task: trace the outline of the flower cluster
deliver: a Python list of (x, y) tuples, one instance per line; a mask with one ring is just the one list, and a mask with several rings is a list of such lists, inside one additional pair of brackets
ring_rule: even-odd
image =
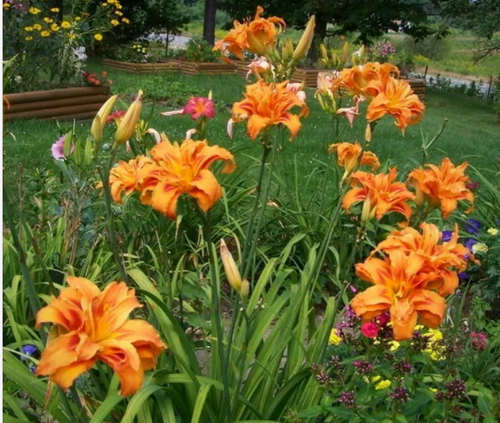
[(387, 42), (380, 42), (376, 44), (375, 48), (376, 54), (383, 58), (387, 58), (387, 56), (397, 53), (395, 48), (391, 43), (386, 41)]
[[(361, 279), (374, 284), (374, 286), (355, 296), (351, 303), (354, 310), (365, 321), (369, 321), (382, 313), (390, 311), (395, 340), (411, 339), (418, 319), (425, 325), (432, 328), (439, 326), (443, 319), (446, 305), (444, 297), (453, 293), (458, 285), (458, 273), (467, 267), (467, 260), (470, 254), (467, 248), (458, 243), (458, 228), (450, 241), (441, 242), (441, 233), (435, 225), (423, 223), (420, 231), (410, 228), (395, 232), (379, 245), (365, 262), (356, 265), (356, 273)], [(377, 253), (382, 253), (382, 258), (373, 257)]]
[(98, 74), (92, 73), (85, 71), (81, 73), (84, 80), (88, 85), (93, 86), (98, 86), (107, 84), (112, 86), (113, 82), (113, 81), (106, 76), (108, 76), (106, 71), (102, 71)]

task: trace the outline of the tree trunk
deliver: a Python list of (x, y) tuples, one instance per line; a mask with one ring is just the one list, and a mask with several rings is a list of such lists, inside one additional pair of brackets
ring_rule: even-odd
[(204, 26), (203, 29), (203, 39), (207, 41), (209, 44), (214, 45), (215, 41), (215, 30), (216, 16), (217, 0), (205, 0)]
[(308, 54), (308, 58), (314, 63), (318, 60), (319, 56), (319, 47), (326, 37), (328, 21), (322, 17), (322, 13), (316, 13), (316, 24), (315, 26), (313, 42), (310, 49)]

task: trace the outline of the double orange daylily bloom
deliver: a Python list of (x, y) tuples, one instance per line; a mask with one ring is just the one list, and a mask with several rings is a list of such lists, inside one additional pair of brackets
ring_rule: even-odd
[(381, 64), (377, 62), (369, 62), (365, 64), (342, 70), (339, 76), (341, 86), (354, 95), (373, 96), (377, 94), (376, 92), (367, 89), (369, 84), (373, 81), (379, 82), (385, 84), (391, 74), (395, 74), (399, 75), (399, 71), (397, 67), (389, 63)]
[(353, 297), (351, 304), (356, 313), (365, 320), (370, 320), (384, 312), (390, 311), (395, 340), (411, 339), (418, 317), (424, 325), (435, 328), (443, 321), (445, 307), (445, 296), (453, 293), (458, 285), (457, 272), (465, 270), (470, 253), (468, 249), (458, 243), (458, 231), (457, 227), (450, 241), (441, 243), (441, 232), (434, 224), (421, 224), (422, 234), (411, 227), (392, 233), (385, 241), (381, 242), (373, 253), (381, 252), (386, 255), (383, 260), (370, 256), (364, 263), (356, 265), (356, 273), (362, 279), (376, 285)]
[(433, 224), (424, 223), (420, 225), (422, 234), (415, 229), (410, 227), (394, 232), (385, 240), (380, 243), (374, 252), (382, 252), (389, 255), (395, 251), (402, 251), (408, 256), (414, 252), (425, 259), (424, 265), (422, 271), (428, 273), (436, 273), (437, 278), (426, 286), (430, 289), (435, 289), (440, 295), (444, 296), (452, 294), (457, 288), (459, 281), (457, 273), (465, 271), (467, 267), (467, 261), (472, 256), (470, 250), (458, 242), (459, 236), (458, 231), (458, 227), (456, 227), (451, 239), (446, 242), (440, 243), (442, 235), (438, 227)]
[(363, 150), (362, 146), (358, 143), (352, 143), (345, 142), (341, 143), (331, 144), (329, 147), (329, 153), (337, 152), (337, 161), (340, 166), (344, 167), (347, 174), (355, 170), (358, 166), (365, 165), (371, 166), (372, 170), (377, 170), (380, 166), (380, 162), (377, 156), (372, 152)]
[[(238, 122), (248, 119), (248, 134), (252, 140), (255, 140), (262, 131), (270, 126), (284, 124), (290, 131), (292, 139), (298, 134), (301, 127), (300, 117), (309, 115), (309, 110), (305, 102), (301, 91), (297, 91), (293, 85), (289, 86), (289, 80), (278, 84), (268, 83), (261, 79), (257, 83), (246, 86), (245, 99), (239, 102), (234, 103), (232, 112), (233, 114), (233, 121)], [(296, 106), (302, 108), (297, 116), (289, 111)]]
[(426, 202), (431, 206), (436, 207), (440, 207), (443, 215), (446, 219), (456, 209), (459, 201), (464, 200), (468, 201), (472, 204), (474, 201), (474, 194), (467, 187), (470, 178), (464, 174), (468, 165), (467, 161), (456, 167), (455, 167), (449, 158), (444, 158), (440, 166), (429, 164), (425, 168), (419, 168), (412, 171), (409, 175), (409, 182), (416, 188), (416, 200), (417, 204), (422, 204)]
[(37, 375), (50, 376), (50, 379), (64, 389), (68, 389), (79, 375), (89, 370), (99, 360), (110, 366), (118, 375), (121, 385), (120, 393), (125, 396), (133, 394), (144, 384), (144, 372), (155, 367), (158, 355), (167, 348), (152, 325), (142, 320), (128, 319), (129, 314), (135, 309), (143, 306), (138, 302), (133, 289), (128, 289), (124, 282), (112, 282), (102, 291), (88, 279), (68, 276), (68, 287), (61, 290), (59, 297), (37, 313), (37, 327), (46, 322), (56, 325), (51, 333), (47, 347), (43, 352), (36, 371)]
[(110, 175), (110, 185), (114, 200), (120, 204), (122, 193), (130, 194), (134, 191), (141, 192), (141, 201), (159, 211), (171, 219), (175, 219), (178, 199), (183, 194), (187, 194), (195, 198), (200, 209), (206, 212), (222, 197), (222, 190), (216, 178), (210, 170), (211, 165), (219, 159), (227, 162), (221, 173), (231, 173), (235, 168), (233, 155), (225, 149), (217, 146), (209, 146), (206, 141), (186, 140), (181, 144), (171, 142), (162, 134), (162, 141), (150, 150), (151, 159), (141, 156), (129, 162), (120, 162), (118, 166), (112, 169)]
[(285, 23), (283, 19), (276, 17), (262, 18), (260, 15), (265, 11), (262, 7), (258, 6), (254, 19), (241, 23), (236, 20), (233, 23), (234, 28), (221, 40), (215, 44), (214, 50), (220, 50), (223, 55), (223, 59), (228, 60), (224, 53), (229, 52), (243, 60), (243, 52), (246, 50), (258, 55), (265, 56), (269, 48), (274, 46), (277, 37)]
[(365, 262), (356, 265), (356, 274), (363, 280), (373, 283), (375, 285), (356, 295), (350, 303), (357, 315), (361, 316), (363, 320), (370, 320), (386, 311), (390, 312), (393, 325), (394, 339), (399, 340), (411, 339), (418, 317), (423, 324), (432, 328), (437, 328), (443, 319), (446, 305), (444, 298), (437, 293), (425, 288), (427, 284), (435, 279), (435, 275), (421, 272), (425, 264), (425, 259), (414, 252), (407, 254), (400, 250), (396, 250), (388, 256), (384, 260), (372, 257), (368, 258)]
[(425, 107), (416, 94), (414, 94), (408, 82), (403, 80), (400, 80), (390, 77), (385, 81), (373, 81), (364, 89), (368, 93), (376, 94), (368, 106), (366, 119), (370, 122), (378, 120), (387, 114), (392, 115), (396, 120), (395, 125), (403, 131), (409, 125), (415, 124), (423, 118)]
[(383, 173), (378, 174), (374, 174), (361, 171), (354, 172), (351, 176), (351, 184), (353, 188), (344, 195), (343, 202), (343, 207), (346, 210), (356, 203), (363, 202), (363, 208), (362, 219), (366, 221), (375, 217), (379, 220), (385, 215), (391, 212), (401, 213), (408, 221), (411, 216), (413, 210), (407, 202), (414, 199), (415, 196), (409, 191), (404, 183), (399, 182), (395, 182), (397, 175), (397, 168), (392, 168), (387, 175)]

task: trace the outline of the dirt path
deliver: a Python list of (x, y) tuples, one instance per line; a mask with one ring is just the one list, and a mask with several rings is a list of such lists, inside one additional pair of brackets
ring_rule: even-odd
[[(479, 77), (472, 75), (468, 74), (464, 74), (453, 72), (443, 70), (436, 68), (429, 67), (427, 74), (430, 75), (435, 75), (439, 74), (444, 77), (453, 79), (462, 80), (465, 82), (471, 82), (473, 81), (478, 82), (482, 80), (485, 84), (490, 80), (486, 77)], [(422, 74), (425, 72), (425, 67), (417, 67), (415, 72)]]

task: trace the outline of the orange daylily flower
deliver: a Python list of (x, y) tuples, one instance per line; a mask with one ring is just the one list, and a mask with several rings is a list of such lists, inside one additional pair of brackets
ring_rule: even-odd
[(379, 220), (387, 213), (394, 212), (402, 214), (408, 221), (411, 216), (413, 210), (407, 202), (414, 199), (414, 195), (409, 191), (404, 183), (399, 182), (395, 182), (397, 175), (397, 169), (393, 167), (388, 174), (381, 173), (375, 174), (359, 171), (352, 174), (351, 179), (351, 184), (353, 188), (347, 192), (343, 199), (343, 206), (346, 211), (353, 205), (359, 202), (364, 202), (362, 219), (365, 221), (375, 217)]
[(144, 178), (155, 165), (153, 161), (145, 156), (139, 156), (135, 159), (133, 159), (128, 162), (120, 161), (117, 166), (112, 168), (110, 172), (109, 182), (111, 189), (111, 194), (115, 202), (122, 204), (122, 194), (129, 195), (134, 191), (142, 191), (142, 182)]
[(386, 82), (380, 81), (372, 81), (364, 91), (368, 93), (372, 92), (377, 93), (368, 106), (366, 119), (371, 123), (378, 120), (387, 114), (394, 116), (396, 120), (395, 124), (404, 132), (405, 128), (409, 125), (415, 124), (422, 119), (425, 107), (416, 94), (414, 94), (408, 82), (403, 80), (399, 80), (389, 77)]
[(399, 75), (399, 71), (397, 67), (389, 63), (381, 64), (377, 62), (369, 62), (365, 64), (342, 70), (339, 77), (344, 88), (354, 95), (367, 95), (367, 87), (370, 82), (376, 81), (384, 85), (392, 73)]
[[(309, 110), (301, 95), (288, 88), (288, 80), (278, 84), (268, 83), (260, 79), (257, 83), (246, 86), (245, 99), (239, 102), (234, 103), (232, 112), (234, 121), (237, 122), (248, 119), (248, 134), (252, 140), (255, 140), (260, 133), (269, 126), (283, 124), (290, 130), (292, 139), (297, 135), (301, 127), (300, 118), (309, 114)], [(294, 115), (290, 111), (294, 106), (298, 106), (302, 109), (298, 115)]]
[(352, 143), (345, 142), (341, 143), (331, 144), (329, 148), (329, 153), (337, 152), (337, 161), (339, 165), (345, 168), (346, 174), (351, 172), (361, 165), (367, 165), (371, 166), (372, 170), (376, 170), (381, 166), (378, 157), (372, 152), (364, 151), (359, 143)]
[(468, 258), (472, 256), (468, 248), (458, 243), (458, 229), (457, 225), (450, 241), (440, 243), (442, 235), (438, 227), (433, 224), (424, 223), (420, 225), (421, 229), (421, 233), (415, 229), (410, 227), (406, 228), (401, 231), (395, 231), (379, 244), (372, 254), (378, 252), (382, 252), (390, 256), (395, 251), (402, 251), (407, 257), (414, 253), (425, 260), (421, 271), (429, 274), (435, 273), (437, 278), (426, 285), (426, 288), (436, 290), (440, 295), (444, 296), (452, 294), (457, 288), (459, 281), (457, 272), (462, 272), (466, 270)]
[(220, 50), (225, 61), (229, 61), (224, 53), (229, 52), (242, 59), (244, 50), (263, 56), (267, 55), (268, 48), (274, 46), (277, 36), (281, 30), (286, 25), (283, 19), (276, 17), (263, 18), (260, 16), (265, 10), (259, 5), (253, 20), (247, 20), (241, 23), (236, 20), (233, 23), (233, 29), (221, 40), (215, 44), (214, 50)]
[(140, 389), (144, 381), (144, 372), (155, 367), (158, 355), (167, 348), (152, 325), (142, 320), (128, 319), (129, 314), (135, 309), (143, 306), (136, 299), (134, 289), (129, 289), (124, 282), (112, 282), (102, 291), (92, 282), (84, 278), (68, 276), (69, 287), (62, 289), (59, 296), (48, 305), (40, 310), (37, 315), (37, 328), (44, 323), (52, 323), (56, 325), (46, 348), (43, 352), (36, 371), (37, 375), (50, 376), (50, 379), (64, 389), (68, 389), (79, 375), (89, 370), (99, 360), (110, 366), (118, 375), (121, 385), (120, 395), (128, 396)]
[(465, 175), (465, 171), (468, 165), (467, 161), (456, 167), (449, 158), (444, 158), (440, 166), (429, 164), (425, 168), (419, 168), (412, 171), (409, 175), (410, 184), (416, 188), (416, 200), (417, 204), (422, 204), (426, 202), (430, 205), (436, 207), (440, 207), (444, 218), (448, 218), (451, 213), (456, 209), (459, 201), (464, 200), (469, 201), (472, 205), (474, 201), (474, 195), (466, 186), (469, 181), (469, 177)]
[(395, 340), (402, 340), (411, 339), (418, 319), (426, 326), (433, 328), (438, 327), (443, 320), (446, 306), (444, 298), (437, 293), (424, 288), (437, 277), (434, 273), (429, 274), (421, 271), (425, 264), (425, 259), (414, 252), (407, 254), (400, 250), (396, 250), (383, 260), (371, 257), (364, 262), (356, 265), (356, 274), (363, 280), (373, 283), (373, 286), (355, 296), (351, 302), (354, 311), (365, 321), (370, 320), (384, 312), (390, 311)]

